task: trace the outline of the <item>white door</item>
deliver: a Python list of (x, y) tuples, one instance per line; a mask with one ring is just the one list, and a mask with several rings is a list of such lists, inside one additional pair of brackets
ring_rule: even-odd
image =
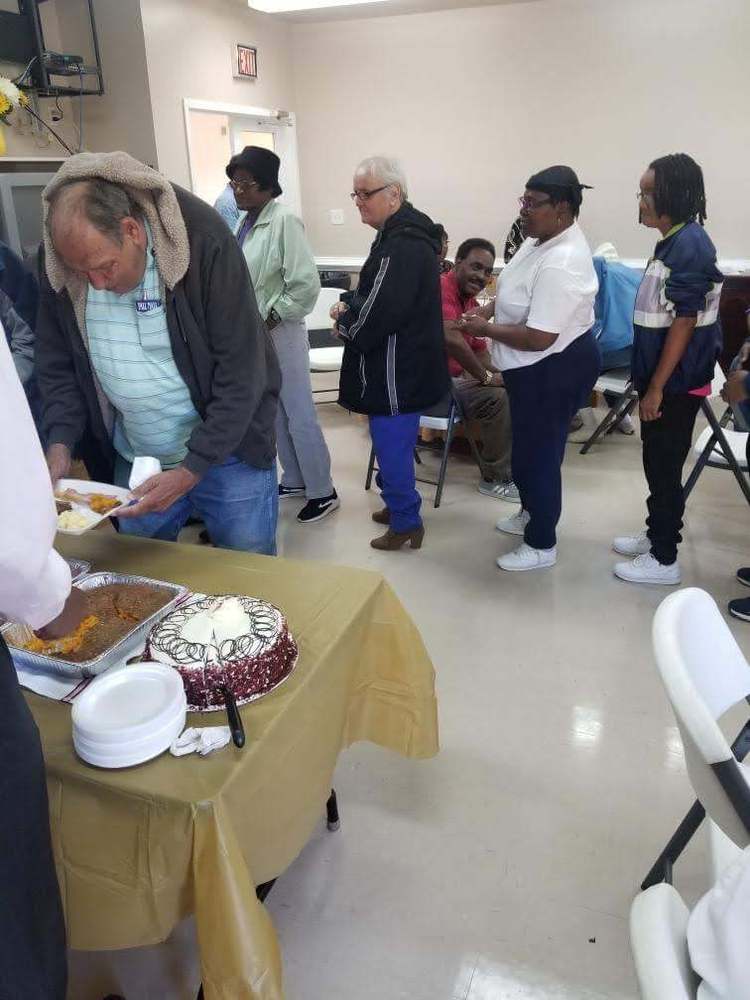
[(280, 157), (279, 182), (283, 192), (278, 200), (300, 215), (299, 179), (296, 140), (296, 129), (292, 118), (290, 124), (272, 118), (232, 115), (230, 118), (232, 151), (234, 155), (249, 145), (259, 146), (273, 151)]
[(279, 182), (284, 192), (278, 200), (291, 208), (296, 214), (301, 215), (299, 175), (297, 156), (296, 128), (292, 114), (282, 119), (276, 117), (241, 113), (237, 105), (223, 108), (219, 105), (212, 107), (205, 102), (185, 101), (187, 139), (192, 191), (212, 205), (227, 184), (225, 169), (230, 157), (248, 145), (259, 146), (273, 150), (281, 158)]

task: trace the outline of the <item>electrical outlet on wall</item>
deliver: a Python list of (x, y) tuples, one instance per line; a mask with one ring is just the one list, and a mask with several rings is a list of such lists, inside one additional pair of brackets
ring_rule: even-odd
[(344, 211), (341, 209), (330, 209), (329, 212), (329, 217), (331, 225), (343, 225), (345, 220), (344, 219)]

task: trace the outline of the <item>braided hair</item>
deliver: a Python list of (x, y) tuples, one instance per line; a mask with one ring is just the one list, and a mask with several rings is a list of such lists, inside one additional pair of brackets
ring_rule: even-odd
[(676, 223), (693, 222), (696, 218), (702, 226), (707, 216), (703, 174), (700, 166), (687, 154), (678, 153), (664, 156), (652, 161), (649, 166), (654, 172), (655, 181), (654, 204), (657, 214), (666, 216)]

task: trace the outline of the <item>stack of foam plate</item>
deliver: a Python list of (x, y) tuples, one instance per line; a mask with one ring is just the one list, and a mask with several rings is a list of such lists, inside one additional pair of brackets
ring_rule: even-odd
[(86, 763), (105, 768), (121, 768), (143, 763), (163, 753), (184, 729), (186, 716), (186, 699), (181, 676), (173, 669), (157, 663), (146, 662), (112, 669), (97, 677), (75, 701), (72, 710), (73, 740), (76, 751)]

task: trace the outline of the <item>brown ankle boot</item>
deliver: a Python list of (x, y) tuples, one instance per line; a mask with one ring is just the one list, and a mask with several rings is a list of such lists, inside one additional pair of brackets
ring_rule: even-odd
[(384, 508), (380, 511), (374, 512), (372, 515), (372, 520), (376, 523), (386, 525), (390, 524), (390, 512), (388, 508)]
[(419, 549), (422, 545), (424, 534), (424, 527), (421, 525), (411, 531), (402, 533), (394, 532), (390, 527), (384, 535), (370, 541), (371, 547), (379, 550), (390, 551), (398, 550), (405, 544), (409, 542), (412, 549)]

